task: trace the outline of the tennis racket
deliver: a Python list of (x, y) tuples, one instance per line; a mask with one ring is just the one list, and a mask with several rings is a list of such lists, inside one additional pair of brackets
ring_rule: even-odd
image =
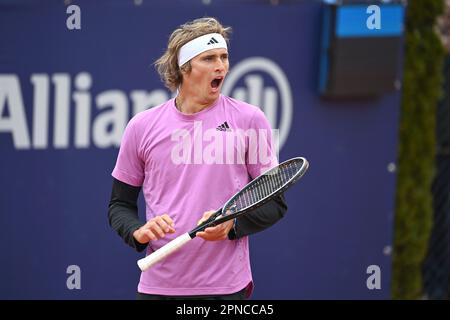
[(244, 188), (229, 199), (224, 206), (211, 215), (208, 219), (190, 231), (178, 237), (144, 258), (138, 260), (137, 264), (142, 271), (145, 271), (155, 264), (174, 252), (179, 249), (188, 242), (196, 237), (196, 233), (217, 225), (245, 214), (266, 203), (286, 190), (301, 178), (307, 170), (309, 165), (308, 161), (302, 157), (296, 157), (283, 162), (265, 172), (247, 184)]

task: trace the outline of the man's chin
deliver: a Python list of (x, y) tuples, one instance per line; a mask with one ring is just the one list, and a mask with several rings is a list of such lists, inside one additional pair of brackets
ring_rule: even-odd
[(210, 97), (214, 99), (216, 99), (220, 94), (220, 90), (211, 90), (209, 94)]

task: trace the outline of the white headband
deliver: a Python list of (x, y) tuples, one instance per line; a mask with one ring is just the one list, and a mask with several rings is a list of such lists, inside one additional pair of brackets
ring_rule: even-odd
[(225, 40), (221, 34), (215, 33), (211, 33), (199, 37), (192, 40), (187, 43), (181, 47), (178, 57), (178, 62), (179, 68), (188, 61), (200, 54), (208, 50), (222, 48), (227, 49), (227, 45)]

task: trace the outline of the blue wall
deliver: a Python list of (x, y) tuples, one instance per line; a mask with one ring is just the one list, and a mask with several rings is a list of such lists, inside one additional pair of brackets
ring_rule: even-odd
[[(0, 6), (0, 143), (1, 156), (0, 177), (0, 299), (134, 299), (139, 274), (135, 261), (142, 256), (126, 246), (108, 225), (107, 210), (111, 187), (111, 176), (123, 127), (136, 109), (156, 105), (170, 97), (151, 64), (162, 54), (171, 31), (183, 22), (206, 15), (215, 16), (234, 29), (230, 48), (231, 70), (225, 92), (261, 106), (275, 126), (280, 128), (282, 139), (281, 160), (304, 155), (310, 162), (310, 170), (295, 188), (287, 192), (289, 211), (285, 218), (272, 228), (251, 237), (251, 254), (255, 285), (254, 299), (372, 299), (389, 298), (392, 231), (395, 182), (395, 172), (388, 171), (388, 164), (395, 163), (400, 98), (399, 91), (375, 99), (334, 101), (321, 99), (317, 94), (322, 4), (315, 1), (292, 2), (275, 6), (256, 1), (214, 1), (208, 6), (199, 1), (147, 1), (137, 6), (131, 1), (75, 1), (81, 9), (81, 30), (68, 30), (66, 26), (68, 15), (63, 1), (5, 1)], [(381, 267), (381, 290), (369, 290), (366, 285), (367, 269), (371, 264)], [(68, 265), (78, 265), (81, 270), (81, 290), (69, 290), (66, 286)], [(276, 92), (275, 103), (263, 99), (266, 92)]]

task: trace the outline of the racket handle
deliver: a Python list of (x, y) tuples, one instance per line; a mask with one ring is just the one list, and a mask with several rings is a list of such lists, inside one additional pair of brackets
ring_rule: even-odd
[(137, 263), (141, 271), (145, 271), (158, 262), (174, 252), (191, 240), (189, 233), (182, 234), (184, 235), (179, 236), (165, 245), (149, 255), (137, 261)]

